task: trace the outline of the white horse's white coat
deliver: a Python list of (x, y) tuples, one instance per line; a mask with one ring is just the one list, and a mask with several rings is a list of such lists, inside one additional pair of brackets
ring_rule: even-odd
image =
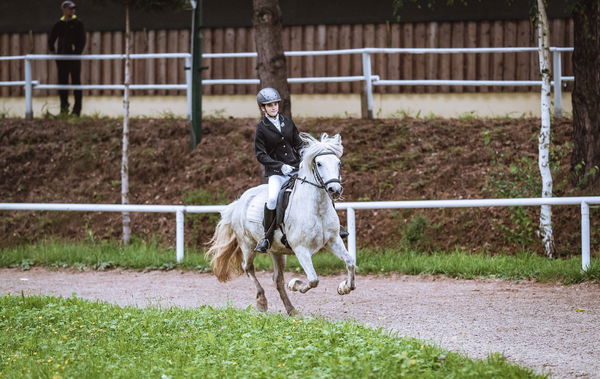
[[(324, 133), (319, 141), (306, 134), (301, 134), (306, 146), (302, 150), (302, 160), (296, 184), (292, 192), (284, 220), (284, 229), (288, 242), (307, 276), (306, 282), (296, 278), (291, 280), (288, 285), (289, 290), (305, 292), (318, 285), (318, 278), (312, 263), (312, 255), (322, 249), (327, 249), (345, 262), (347, 269), (347, 279), (341, 282), (337, 289), (339, 294), (347, 294), (355, 288), (355, 260), (348, 252), (340, 236), (340, 222), (330, 196), (341, 195), (342, 187), (339, 181), (343, 148), (339, 134), (331, 137)], [(237, 200), (227, 206), (218, 225), (207, 253), (211, 258), (212, 270), (220, 281), (230, 280), (232, 272), (244, 272), (252, 278), (257, 289), (257, 303), (260, 310), (267, 310), (267, 304), (263, 288), (255, 277), (253, 261), (257, 253), (252, 250), (264, 235), (263, 225), (256, 220), (255, 209), (262, 209), (267, 197), (267, 188), (265, 184), (248, 190)], [(274, 280), (288, 314), (294, 314), (295, 310), (288, 298), (283, 282), (283, 271), (285, 263), (285, 254), (293, 254), (281, 242), (282, 232), (277, 230), (271, 247), (268, 252), (272, 257), (274, 265)], [(326, 182), (324, 189), (318, 187)]]

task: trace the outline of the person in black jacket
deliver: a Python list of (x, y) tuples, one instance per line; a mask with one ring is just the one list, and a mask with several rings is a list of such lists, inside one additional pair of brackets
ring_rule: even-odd
[[(86, 37), (83, 23), (79, 20), (75, 14), (75, 3), (72, 1), (63, 1), (61, 7), (63, 15), (57, 23), (52, 28), (48, 41), (48, 49), (51, 53), (76, 55), (80, 55), (85, 47)], [(69, 85), (69, 76), (73, 85), (81, 84), (80, 74), (81, 74), (81, 60), (56, 60), (58, 72), (58, 84)], [(82, 90), (75, 90), (74, 93), (75, 102), (72, 110), (72, 115), (80, 116), (82, 105)], [(59, 90), (61, 115), (69, 112), (68, 90)], [(55, 45), (58, 40), (57, 48), (55, 50)]]
[(301, 159), (300, 154), (300, 149), (303, 143), (294, 122), (289, 118), (279, 113), (281, 98), (277, 90), (270, 88), (262, 88), (257, 95), (257, 103), (264, 116), (256, 126), (255, 143), (255, 153), (258, 160), (264, 167), (265, 175), (268, 179), (268, 199), (265, 205), (263, 224), (265, 235), (262, 241), (256, 246), (255, 251), (265, 253), (271, 245), (274, 232), (276, 228), (275, 221), (275, 212), (278, 193), (290, 174), (298, 170)]

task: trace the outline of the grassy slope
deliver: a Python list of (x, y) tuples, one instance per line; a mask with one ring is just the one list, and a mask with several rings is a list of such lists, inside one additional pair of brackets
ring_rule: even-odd
[(185, 310), (120, 307), (73, 298), (59, 299), (48, 297), (22, 297), (4, 296), (0, 301), (0, 377), (105, 377), (261, 377), (287, 378), (294, 377), (327, 378), (352, 377), (400, 377), (439, 378), (443, 377), (504, 378), (529, 378), (538, 377), (528, 370), (511, 365), (497, 354), (485, 360), (473, 360), (411, 339), (394, 337), (381, 331), (346, 322), (330, 322), (316, 318), (298, 319), (234, 309), (215, 310), (209, 307)]

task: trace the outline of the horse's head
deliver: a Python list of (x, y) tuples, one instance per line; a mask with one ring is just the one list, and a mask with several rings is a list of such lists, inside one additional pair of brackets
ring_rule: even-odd
[(302, 150), (302, 166), (312, 173), (319, 186), (327, 191), (331, 197), (337, 197), (341, 196), (343, 189), (341, 182), (341, 161), (340, 159), (343, 153), (343, 148), (341, 140), (341, 136), (337, 134), (331, 137), (324, 132), (319, 141), (308, 134), (302, 132), (301, 137), (305, 143), (305, 147)]

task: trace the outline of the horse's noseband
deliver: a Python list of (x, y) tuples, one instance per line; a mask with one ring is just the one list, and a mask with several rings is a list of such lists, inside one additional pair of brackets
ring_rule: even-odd
[(314, 163), (315, 159), (319, 156), (328, 155), (334, 155), (338, 156), (333, 152), (331, 151), (327, 151), (317, 154), (313, 159), (313, 172), (319, 183), (322, 187), (324, 189), (326, 189), (326, 186), (331, 183), (341, 183), (340, 177), (338, 175), (338, 178), (333, 178), (325, 182), (323, 180), (319, 172), (316, 168), (316, 166)]
[(327, 181), (324, 181), (316, 167), (315, 160), (318, 156), (329, 155), (338, 155), (331, 151), (326, 151), (315, 155), (313, 159), (312, 166), (312, 172), (318, 183), (319, 184), (313, 183), (305, 178), (298, 178), (301, 182), (310, 184), (314, 186), (324, 190), (328, 193), (327, 189), (327, 185), (333, 183), (339, 183), (341, 186), (341, 181), (340, 176), (331, 179)]

